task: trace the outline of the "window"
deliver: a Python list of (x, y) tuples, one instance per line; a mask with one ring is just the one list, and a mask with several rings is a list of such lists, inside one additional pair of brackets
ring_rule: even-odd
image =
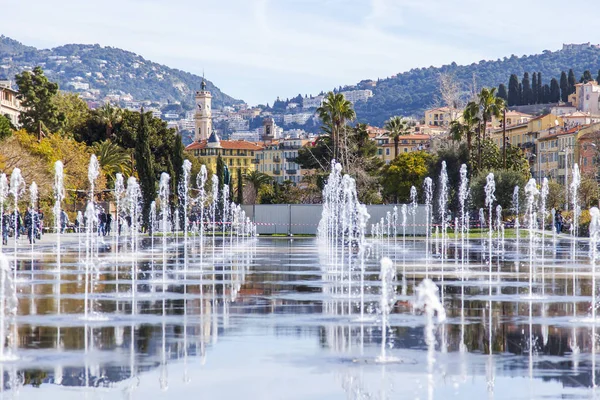
[(405, 147), (404, 149), (404, 153), (407, 153), (408, 152), (408, 148)]
[(390, 155), (390, 150), (388, 147), (386, 150), (386, 155)]

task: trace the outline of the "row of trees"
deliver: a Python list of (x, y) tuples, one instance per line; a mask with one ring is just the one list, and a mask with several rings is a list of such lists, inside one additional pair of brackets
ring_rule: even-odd
[[(142, 189), (144, 214), (147, 221), (150, 204), (156, 195), (156, 185), (161, 172), (168, 172), (171, 176), (172, 204), (177, 205), (177, 183), (180, 179), (184, 157), (184, 147), (180, 136), (163, 121), (142, 110), (138, 112), (124, 110), (107, 104), (95, 110), (91, 110), (84, 101), (75, 94), (60, 92), (56, 83), (49, 81), (40, 67), (36, 67), (32, 72), (25, 71), (15, 77), (19, 88), (17, 96), (26, 110), (20, 114), (20, 122), (24, 131), (41, 144), (48, 139), (59, 140), (81, 144), (88, 154), (95, 153), (106, 178), (106, 184), (109, 189), (113, 187), (116, 174), (121, 173), (126, 178), (133, 175), (138, 178)], [(196, 172), (200, 170), (197, 160), (193, 165)], [(70, 190), (81, 190), (85, 187), (71, 187)], [(22, 170), (35, 168), (35, 166), (23, 166)], [(52, 165), (47, 165), (48, 170), (52, 170)], [(69, 165), (65, 164), (65, 168), (69, 171)], [(24, 140), (21, 134), (20, 143)]]
[[(560, 83), (556, 78), (552, 78), (549, 84), (542, 84), (542, 72), (534, 72), (531, 81), (529, 73), (525, 72), (520, 83), (516, 74), (512, 74), (509, 79), (508, 86), (508, 91), (504, 84), (500, 84), (498, 88), (498, 96), (506, 101), (509, 106), (554, 103), (561, 101), (568, 102), (568, 96), (575, 92), (576, 79), (573, 69), (569, 69), (568, 74), (562, 71), (560, 77)], [(579, 83), (586, 83), (594, 80), (591, 71), (587, 69), (579, 79)], [(600, 82), (600, 68), (596, 78), (596, 82)]]

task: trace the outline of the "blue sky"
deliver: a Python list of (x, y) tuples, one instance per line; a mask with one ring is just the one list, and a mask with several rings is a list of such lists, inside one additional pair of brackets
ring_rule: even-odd
[(120, 0), (89, 1), (85, 0), (0, 0), (0, 9), (3, 15), (0, 33), (35, 47), (51, 47), (68, 43), (96, 43), (123, 48), (137, 53), (148, 59), (197, 74), (205, 70), (206, 76), (226, 93), (252, 104), (271, 102), (278, 96), (284, 98), (302, 94), (310, 94), (366, 79), (382, 78), (416, 67), (438, 66), (454, 61), (461, 64), (557, 49), (565, 42), (600, 42), (600, 32), (588, 19), (589, 27), (576, 21), (583, 16), (572, 16), (568, 24), (568, 10), (599, 10), (595, 1), (509, 0), (498, 2), (474, 0)]

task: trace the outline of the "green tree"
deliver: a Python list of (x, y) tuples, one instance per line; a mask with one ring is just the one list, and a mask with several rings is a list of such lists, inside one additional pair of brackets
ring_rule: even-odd
[(553, 103), (558, 102), (559, 102), (561, 96), (561, 92), (558, 81), (554, 78), (552, 78), (550, 85), (549, 102)]
[(469, 102), (463, 112), (462, 121), (458, 120), (452, 122), (450, 126), (450, 132), (453, 140), (460, 142), (465, 138), (467, 143), (466, 149), (467, 151), (467, 160), (471, 160), (472, 138), (475, 133), (480, 121), (478, 115), (480, 110), (476, 102)]
[(113, 131), (114, 126), (121, 121), (122, 117), (122, 110), (118, 107), (113, 106), (109, 103), (106, 103), (101, 107), (94, 111), (94, 116), (98, 122), (105, 126), (105, 139), (108, 139), (112, 137)]
[(570, 94), (574, 93), (575, 92), (575, 88), (576, 82), (575, 75), (573, 69), (570, 69), (568, 75), (569, 93)]
[(13, 127), (10, 120), (5, 116), (0, 114), (0, 140), (2, 140), (8, 137), (12, 134), (13, 130)]
[(497, 200), (495, 204), (501, 205), (504, 210), (510, 209), (512, 205), (512, 197), (515, 186), (524, 187), (527, 182), (528, 178), (517, 171), (511, 170), (492, 169), (490, 170), (483, 170), (471, 179), (470, 189), (473, 207), (477, 209), (485, 207), (485, 189), (487, 175), (490, 173), (494, 174), (496, 188), (495, 195)]
[(354, 120), (356, 116), (351, 102), (344, 98), (344, 94), (329, 92), (326, 96), (321, 106), (317, 108), (317, 112), (323, 124), (322, 131), (331, 136), (333, 149), (333, 158), (340, 161), (344, 167), (348, 166), (344, 159), (345, 153), (347, 122)]
[(410, 192), (412, 185), (418, 188), (422, 187), (423, 181), (427, 175), (428, 171), (428, 165), (432, 162), (433, 156), (424, 151), (416, 151), (418, 152), (402, 153), (389, 164), (385, 167), (382, 176), (383, 197), (389, 201), (400, 202), (408, 202), (410, 199)]
[(408, 124), (401, 116), (396, 116), (389, 119), (384, 126), (384, 127), (388, 132), (389, 137), (393, 140), (394, 144), (394, 158), (398, 157), (400, 136), (408, 135), (409, 131), (408, 128)]
[(78, 94), (65, 92), (58, 92), (53, 98), (52, 100), (56, 107), (59, 114), (64, 115), (64, 124), (61, 130), (67, 135), (72, 136), (84, 127), (90, 115), (90, 111), (87, 103), (80, 98)]
[[(171, 158), (172, 162), (172, 166), (175, 174), (175, 179), (172, 179), (173, 183), (174, 183), (172, 193), (178, 193), (179, 184), (183, 181), (182, 174), (183, 176), (183, 164), (185, 157), (184, 150), (184, 146), (181, 139), (181, 135), (176, 135), (173, 139), (173, 150)], [(175, 203), (179, 204), (179, 197), (175, 195)]]
[(480, 136), (479, 143), (479, 159), (478, 163), (481, 170), (481, 142), (486, 138), (487, 130), (487, 123), (491, 121), (493, 117), (498, 119), (500, 118), (505, 107), (504, 100), (495, 96), (495, 88), (482, 88), (481, 92), (478, 95), (478, 101), (481, 125), (479, 136)]
[(53, 100), (58, 92), (58, 84), (49, 81), (40, 66), (36, 66), (32, 72), (26, 71), (16, 75), (15, 79), (19, 89), (17, 96), (21, 103), (25, 111), (20, 114), (20, 123), (27, 132), (32, 133), (37, 133), (40, 127), (47, 133), (60, 131), (64, 124), (65, 116), (59, 112), (57, 107)]
[(543, 95), (544, 97), (544, 90), (542, 82), (542, 73), (538, 71), (537, 76), (537, 96), (535, 100), (535, 103), (539, 104), (543, 104), (544, 102)]
[(135, 153), (135, 163), (142, 193), (142, 202), (143, 222), (145, 226), (148, 226), (150, 206), (155, 197), (156, 189), (156, 176), (154, 171), (152, 154), (150, 148), (150, 136), (149, 129), (143, 109), (141, 110), (136, 140)]
[(580, 83), (586, 83), (594, 80), (590, 71), (591, 70), (585, 70), (581, 78), (580, 79)]
[(272, 178), (265, 174), (255, 170), (245, 174), (243, 178), (245, 182), (249, 183), (252, 187), (254, 198), (254, 205), (259, 199), (259, 193), (262, 188), (267, 185), (271, 184)]
[(219, 155), (218, 154), (216, 165), (216, 174), (218, 178), (218, 185), (220, 191), (222, 189), (224, 184), (225, 164), (221, 156)]
[(132, 174), (131, 155), (126, 151), (117, 145), (106, 139), (105, 141), (97, 143), (93, 146), (93, 152), (97, 155), (100, 166), (103, 172), (108, 178), (109, 182), (113, 182), (117, 173), (121, 173), (127, 178)]
[(537, 73), (535, 72), (533, 73), (532, 82), (532, 93), (531, 104), (537, 104), (538, 102), (538, 80)]
[(561, 72), (560, 81), (560, 93), (562, 102), (566, 102), (568, 101), (569, 91), (569, 85), (567, 77), (567, 74), (563, 71)]
[(508, 94), (508, 104), (511, 106), (519, 105), (520, 98), (519, 91), (519, 85), (518, 78), (516, 74), (511, 74), (509, 81)]
[(505, 85), (504, 84), (500, 84), (498, 88), (497, 96), (503, 99), (507, 102), (508, 102), (508, 93)]
[(526, 105), (531, 104), (532, 104), (532, 100), (533, 96), (531, 85), (528, 72), (525, 72), (522, 81), (522, 104)]

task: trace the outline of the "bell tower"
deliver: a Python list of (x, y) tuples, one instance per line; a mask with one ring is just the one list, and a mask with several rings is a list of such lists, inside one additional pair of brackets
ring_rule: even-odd
[(206, 83), (203, 77), (201, 91), (196, 91), (195, 98), (195, 104), (196, 108), (195, 117), (195, 128), (194, 141), (200, 141), (207, 140), (212, 130), (212, 97), (210, 92), (206, 90)]

